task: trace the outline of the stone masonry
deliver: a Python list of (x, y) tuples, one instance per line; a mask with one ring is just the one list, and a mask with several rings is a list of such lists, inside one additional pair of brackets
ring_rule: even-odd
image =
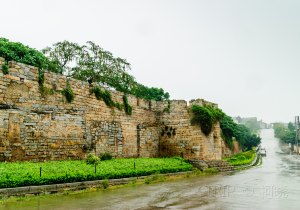
[[(66, 102), (65, 97), (59, 92), (66, 87), (67, 80), (65, 76), (49, 72), (45, 72), (45, 87), (54, 91), (42, 97), (39, 90), (38, 77), (38, 68), (14, 62), (9, 62), (9, 74), (4, 76), (0, 70), (0, 161), (22, 161), (31, 160), (35, 161), (73, 159), (82, 159), (90, 152), (100, 153), (108, 152), (117, 157), (150, 157), (175, 155), (187, 158), (210, 160), (219, 160), (224, 156), (233, 153), (226, 146), (221, 137), (221, 132), (219, 124), (215, 124), (211, 135), (205, 136), (198, 126), (192, 126), (190, 121), (189, 105), (197, 104), (202, 105), (206, 104), (217, 105), (201, 99), (193, 100), (189, 104), (185, 101), (177, 100), (171, 101), (169, 107), (167, 102), (160, 102), (143, 100), (130, 95), (128, 99), (133, 111), (132, 115), (127, 115), (122, 111), (107, 107), (103, 101), (96, 99), (94, 95), (90, 93), (90, 84), (73, 79), (68, 79), (75, 95), (75, 100), (71, 103)], [(122, 103), (123, 93), (111, 90), (113, 100)], [(5, 61), (0, 57), (0, 68)], [(239, 150), (236, 143), (235, 151)], [(167, 107), (171, 108), (166, 111)]]

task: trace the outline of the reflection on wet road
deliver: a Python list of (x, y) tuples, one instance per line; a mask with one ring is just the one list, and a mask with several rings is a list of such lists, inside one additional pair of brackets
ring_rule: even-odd
[(6, 209), (59, 209), (63, 210), (68, 209), (134, 209), (228, 209), (286, 209), (290, 210), (295, 209), (300, 209), (300, 156), (284, 153), (278, 141), (273, 135), (273, 130), (261, 130), (262, 143), (262, 147), (266, 148), (268, 156), (263, 158), (263, 164), (260, 166), (225, 176), (220, 175), (208, 177), (202, 177), (190, 178), (169, 182), (147, 185), (135, 186), (101, 192), (92, 192), (75, 195), (69, 195), (45, 198), (36, 198), (30, 201), (25, 201), (3, 206)]

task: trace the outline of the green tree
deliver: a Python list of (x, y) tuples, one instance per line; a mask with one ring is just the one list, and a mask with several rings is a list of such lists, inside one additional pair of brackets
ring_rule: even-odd
[(152, 87), (150, 88), (144, 85), (137, 83), (133, 86), (131, 93), (136, 96), (138, 97), (150, 100), (154, 100), (158, 101), (169, 100), (170, 96), (168, 92), (165, 92), (162, 88), (158, 88)]
[(291, 122), (289, 122), (288, 125), (288, 129), (291, 131), (295, 131), (295, 127), (293, 123)]
[(235, 123), (231, 117), (226, 115), (221, 119), (220, 124), (221, 130), (226, 142), (229, 146), (232, 146), (232, 143), (233, 137), (238, 141), (240, 145), (244, 150), (248, 150), (255, 146), (259, 145), (261, 141), (261, 139), (258, 135), (254, 134), (251, 133), (250, 129), (245, 126), (245, 125)]
[(4, 57), (6, 61), (14, 61), (34, 66), (39, 68), (40, 69), (46, 69), (51, 71), (58, 72), (59, 68), (60, 67), (56, 64), (58, 63), (53, 62), (48, 58), (41, 52), (33, 48), (31, 48), (21, 43), (17, 42), (12, 42), (7, 39), (3, 38), (0, 38), (0, 57)]
[(89, 41), (85, 44), (87, 45), (82, 46), (82, 51), (78, 61), (78, 65), (74, 69), (73, 77), (86, 81), (91, 82), (89, 83), (95, 82), (103, 85), (104, 84), (111, 86), (115, 86), (118, 87), (116, 80), (120, 83), (125, 83), (128, 85), (126, 82), (129, 77), (126, 73), (127, 70), (130, 69), (130, 64), (126, 60), (119, 58), (115, 58), (110, 52), (106, 51), (93, 42)]
[(58, 72), (62, 74), (69, 75), (72, 73), (72, 68), (77, 64), (80, 54), (81, 56), (82, 51), (82, 47), (75, 43), (71, 42), (65, 40), (65, 41), (55, 43), (52, 47), (48, 47), (42, 50), (42, 51), (52, 62), (57, 64), (59, 67)]
[[(76, 43), (65, 41), (58, 42), (49, 47), (47, 47), (41, 52), (17, 42), (12, 42), (4, 38), (0, 38), (0, 57), (4, 57), (8, 61), (15, 61), (31, 65), (39, 68), (39, 82), (41, 86), (43, 86), (44, 76), (44, 70), (48, 70), (59, 73), (81, 80), (91, 83), (95, 83), (98, 85), (111, 87), (126, 94), (132, 94), (140, 98), (160, 101), (169, 99), (170, 95), (161, 88), (152, 87), (148, 87), (137, 82), (134, 77), (127, 72), (131, 69), (129, 62), (122, 58), (116, 57), (110, 52), (105, 50), (95, 43), (89, 40), (85, 45), (80, 45)], [(5, 63), (3, 70), (6, 72), (7, 65)]]
[(282, 123), (274, 123), (273, 126), (274, 131), (275, 135), (275, 137), (279, 138), (282, 142), (287, 143), (295, 144), (295, 140), (296, 136), (295, 126), (291, 123), (289, 123), (287, 127)]

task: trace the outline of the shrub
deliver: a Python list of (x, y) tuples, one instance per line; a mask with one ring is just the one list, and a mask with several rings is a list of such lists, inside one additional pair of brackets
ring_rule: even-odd
[(97, 100), (101, 100), (102, 98), (102, 89), (101, 91), (100, 87), (96, 86), (98, 87), (94, 87), (89, 91), (92, 93), (94, 93)]
[(215, 122), (219, 121), (222, 132), (222, 137), (229, 148), (233, 149), (233, 137), (235, 137), (241, 147), (245, 150), (250, 150), (253, 146), (257, 146), (260, 143), (261, 139), (258, 135), (252, 134), (250, 130), (246, 126), (239, 124), (235, 123), (232, 118), (224, 113), (220, 109), (210, 106), (203, 106), (193, 105), (191, 109), (193, 115), (191, 121), (192, 125), (200, 125), (202, 132), (206, 135), (210, 134), (212, 127)]
[(126, 95), (123, 95), (123, 101), (125, 113), (128, 115), (131, 115), (132, 113), (132, 108), (130, 104), (128, 103), (128, 99)]
[(228, 158), (225, 158), (225, 159), (229, 164), (234, 166), (245, 165), (249, 164), (253, 162), (256, 156), (256, 154), (254, 150), (250, 150), (248, 151), (239, 153), (232, 156)]
[(260, 144), (261, 139), (258, 135), (252, 134), (250, 130), (244, 125), (238, 124), (234, 122), (232, 118), (226, 115), (225, 115), (221, 121), (220, 120), (220, 125), (222, 132), (223, 139), (224, 139), (227, 145), (231, 148), (233, 147), (232, 141), (234, 136), (237, 141), (238, 141), (241, 148), (245, 150), (249, 150), (254, 146), (256, 146)]
[(217, 168), (211, 167), (213, 168), (206, 168), (203, 172), (206, 174), (214, 174), (219, 173), (219, 170)]
[(170, 113), (171, 107), (171, 103), (169, 99), (167, 102), (167, 106), (168, 107), (164, 108), (163, 112)]
[(110, 160), (114, 157), (109, 153), (106, 152), (100, 155), (100, 159), (101, 161), (106, 160)]
[(44, 71), (43, 70), (39, 70), (38, 73), (38, 80), (39, 86), (43, 86), (44, 84), (45, 79), (44, 75)]
[(66, 87), (66, 88), (62, 90), (62, 93), (65, 97), (68, 103), (71, 103), (74, 99), (75, 97), (72, 89), (68, 81)]
[(47, 69), (51, 71), (57, 72), (58, 66), (54, 63), (49, 60), (43, 53), (38, 51), (38, 50), (31, 48), (18, 42), (12, 42), (7, 39), (3, 38), (0, 38), (0, 57), (4, 57), (6, 61), (14, 61), (30, 65), (37, 67), (41, 69)]
[(9, 73), (9, 68), (7, 64), (6, 63), (2, 65), (2, 71), (4, 75), (5, 73), (5, 75)]
[(168, 100), (170, 97), (169, 93), (164, 91), (162, 88), (148, 87), (146, 86), (135, 82), (135, 84), (129, 93), (130, 93), (140, 98), (143, 98), (147, 100), (154, 100), (159, 101)]
[(220, 109), (212, 107), (213, 106), (205, 106), (193, 105), (191, 109), (193, 116), (191, 120), (191, 123), (194, 125), (200, 125), (202, 132), (206, 135), (210, 134), (212, 127), (214, 123), (220, 120), (224, 117), (224, 114)]
[(102, 92), (102, 98), (105, 103), (108, 107), (113, 107), (114, 105), (114, 103), (111, 97), (111, 95), (109, 91), (107, 90), (106, 90)]
[(296, 143), (296, 131), (294, 125), (290, 123), (289, 122), (288, 127), (282, 123), (274, 123), (273, 127), (274, 131), (275, 137), (278, 138), (285, 143), (297, 144)]
[(55, 92), (56, 91), (51, 88), (48, 88), (43, 85), (41, 85), (39, 86), (39, 90), (40, 92), (42, 97), (44, 97), (48, 95), (53, 95)]
[(109, 181), (107, 180), (103, 180), (102, 183), (101, 183), (103, 188), (106, 189), (109, 187)]
[(124, 107), (123, 104), (116, 102), (114, 102), (114, 108), (115, 106), (118, 110), (122, 111)]
[(100, 159), (95, 155), (91, 153), (89, 154), (88, 155), (86, 159), (86, 163), (91, 165), (98, 164)]
[(107, 90), (102, 91), (100, 87), (96, 86), (98, 87), (93, 87), (90, 92), (95, 94), (95, 96), (97, 99), (98, 100), (103, 100), (108, 107), (113, 107), (115, 104), (112, 99), (111, 96), (110, 92)]

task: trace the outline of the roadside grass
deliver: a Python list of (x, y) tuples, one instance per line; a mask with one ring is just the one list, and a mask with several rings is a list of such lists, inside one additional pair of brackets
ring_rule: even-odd
[[(188, 163), (182, 158), (175, 157), (173, 158), (124, 158), (101, 161), (96, 167), (96, 171), (94, 165), (89, 165), (83, 160), (50, 161), (44, 162), (4, 162), (0, 163), (0, 188), (4, 188), (26, 186), (52, 184), (97, 180), (103, 180), (103, 188), (107, 187), (106, 179), (112, 179), (143, 176), (147, 175), (190, 171), (193, 169), (192, 165)], [(156, 180), (149, 180), (149, 183), (154, 181)]]
[(248, 151), (239, 153), (227, 158), (224, 158), (224, 160), (228, 162), (230, 165), (234, 166), (238, 166), (250, 164), (255, 158), (256, 156), (256, 152), (254, 150), (250, 150)]
[(194, 168), (192, 171), (188, 171), (185, 173), (181, 173), (169, 175), (163, 174), (154, 174), (144, 178), (140, 177), (132, 177), (128, 183), (122, 184), (112, 185), (114, 186), (107, 185), (108, 180), (103, 180), (99, 187), (93, 187), (81, 190), (73, 190), (59, 191), (53, 194), (50, 194), (46, 192), (38, 195), (33, 196), (29, 194), (20, 196), (4, 196), (0, 197), (0, 207), (7, 204), (12, 203), (20, 202), (21, 201), (25, 202), (29, 202), (38, 198), (40, 200), (46, 200), (50, 198), (55, 198), (63, 196), (74, 195), (92, 192), (111, 190), (116, 190), (121, 188), (130, 187), (134, 187), (145, 184), (156, 184), (162, 182), (171, 182), (187, 178), (204, 177), (214, 175), (220, 172), (214, 168), (210, 168), (203, 171)]
[(166, 177), (164, 175), (160, 174), (156, 174), (152, 175), (148, 177), (147, 176), (144, 180), (144, 183), (147, 184), (162, 182), (166, 180)]

